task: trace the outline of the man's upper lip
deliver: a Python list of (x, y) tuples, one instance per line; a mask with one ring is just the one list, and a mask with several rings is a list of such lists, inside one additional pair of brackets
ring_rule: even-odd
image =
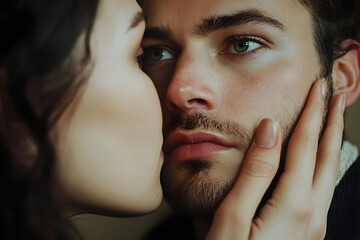
[(179, 131), (177, 130), (175, 131), (169, 135), (165, 141), (163, 151), (164, 149), (164, 153), (168, 153), (170, 152), (175, 148), (181, 145), (186, 144), (196, 144), (205, 142), (209, 142), (214, 144), (221, 145), (227, 147), (232, 147), (234, 146), (222, 138), (218, 136), (217, 136), (213, 133), (202, 132), (200, 131), (193, 132)]

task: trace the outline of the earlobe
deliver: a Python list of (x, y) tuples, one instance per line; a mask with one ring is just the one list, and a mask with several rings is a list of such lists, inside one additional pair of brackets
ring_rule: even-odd
[(335, 95), (344, 94), (346, 95), (346, 107), (352, 105), (358, 98), (360, 94), (360, 44), (354, 41), (350, 40), (343, 43), (345, 44), (350, 45), (355, 45), (355, 47), (349, 51), (343, 56), (335, 60), (333, 70), (333, 74), (332, 74), (334, 82)]

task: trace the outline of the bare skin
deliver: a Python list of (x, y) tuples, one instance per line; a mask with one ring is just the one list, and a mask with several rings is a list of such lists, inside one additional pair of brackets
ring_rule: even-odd
[[(270, 200), (265, 204), (257, 216), (253, 217), (264, 193), (269, 186), (275, 174), (279, 164), (281, 145), (281, 131), (277, 123), (272, 120), (266, 119), (261, 122), (253, 142), (247, 154), (238, 179), (233, 189), (217, 210), (210, 230), (206, 239), (323, 239), (325, 235), (327, 214), (335, 187), (336, 176), (338, 168), (338, 158), (342, 139), (343, 123), (343, 115), (345, 104), (345, 95), (340, 95), (333, 99), (325, 131), (319, 145), (317, 145), (322, 116), (321, 112), (324, 102), (321, 92), (322, 81), (317, 81), (314, 85), (309, 97), (308, 102), (289, 144), (284, 170)], [(264, 132), (271, 132), (265, 135)]]

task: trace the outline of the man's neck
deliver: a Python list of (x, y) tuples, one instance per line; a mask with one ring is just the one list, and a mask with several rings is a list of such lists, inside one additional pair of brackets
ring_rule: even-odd
[(196, 240), (204, 240), (206, 237), (210, 229), (212, 223), (212, 219), (196, 219), (194, 218), (190, 221), (192, 221), (192, 223)]

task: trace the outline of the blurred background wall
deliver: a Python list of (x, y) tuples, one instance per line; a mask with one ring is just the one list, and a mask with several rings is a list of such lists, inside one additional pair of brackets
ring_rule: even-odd
[[(110, 240), (115, 239), (138, 240), (142, 239), (146, 232), (171, 213), (170, 207), (164, 202), (159, 209), (153, 213), (146, 216), (127, 219), (119, 218), (114, 218), (92, 215), (79, 215), (72, 218), (72, 220), (77, 226), (84, 238), (84, 240)], [(345, 134), (347, 139), (359, 148), (360, 148), (360, 98), (355, 104), (346, 110), (345, 127)]]
[(358, 99), (356, 103), (348, 108), (346, 111), (345, 120), (345, 136), (360, 149), (360, 99)]

